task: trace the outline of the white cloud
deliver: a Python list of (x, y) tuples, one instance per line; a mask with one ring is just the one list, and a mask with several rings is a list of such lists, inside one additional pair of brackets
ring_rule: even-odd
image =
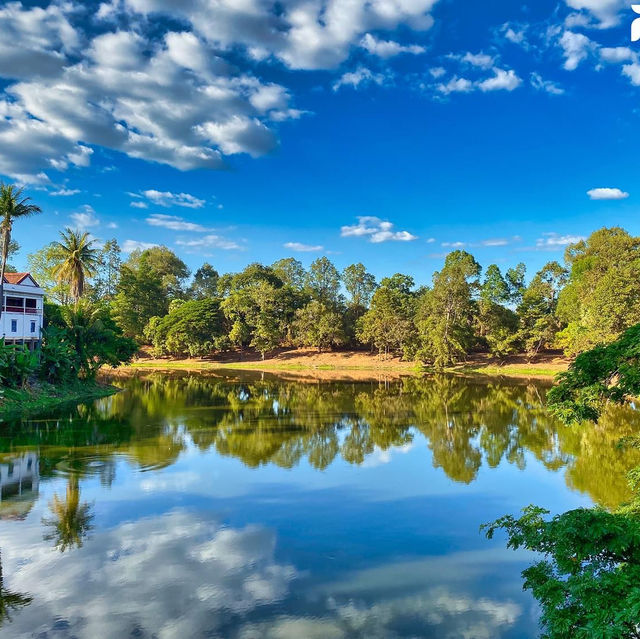
[(97, 217), (93, 208), (89, 205), (83, 205), (82, 211), (73, 213), (69, 216), (75, 228), (81, 231), (85, 231), (100, 224), (100, 221)]
[(345, 226), (341, 227), (341, 237), (368, 237), (370, 242), (375, 243), (380, 243), (388, 241), (412, 241), (419, 238), (407, 231), (393, 231), (394, 224), (374, 216), (357, 216), (358, 224)]
[(148, 208), (148, 204), (147, 203), (142, 201), (136, 200), (137, 201), (132, 201), (130, 204), (131, 207), (136, 208), (142, 209), (146, 209)]
[[(55, 2), (48, 9), (26, 8), (16, 1), (0, 7), (0, 76), (6, 80), (0, 93), (0, 172), (30, 182), (43, 182), (47, 170), (65, 170), (71, 165), (88, 166), (94, 145), (120, 151), (132, 157), (168, 164), (183, 170), (198, 168), (224, 168), (226, 155), (244, 153), (257, 157), (276, 148), (276, 136), (265, 122), (298, 118), (302, 112), (291, 107), (287, 90), (273, 83), (264, 83), (247, 72), (240, 73), (221, 57), (226, 51), (202, 34), (191, 32), (168, 32), (159, 41), (152, 22), (137, 20), (136, 30), (107, 32), (93, 37), (71, 2)], [(135, 13), (169, 13), (181, 23), (194, 19), (194, 30), (216, 21), (214, 14), (227, 13), (227, 21), (236, 24), (225, 36), (232, 38), (230, 45), (240, 44), (232, 39), (251, 32), (248, 22), (260, 23), (265, 42), (272, 50), (276, 44), (269, 16), (278, 22), (272, 7), (255, 5), (253, 19), (246, 13), (247, 8), (202, 1), (168, 5), (161, 0), (144, 2), (103, 3), (98, 16), (122, 25), (134, 17), (124, 15), (125, 7)], [(355, 45), (365, 32), (349, 41)]]
[(143, 251), (155, 247), (159, 244), (147, 242), (135, 240), (128, 239), (123, 242), (122, 247), (122, 251), (125, 253), (130, 253), (139, 250)]
[(176, 245), (184, 247), (186, 249), (193, 251), (200, 251), (215, 248), (225, 250), (230, 250), (241, 249), (241, 246), (235, 242), (224, 238), (215, 234), (210, 234), (197, 239), (181, 239), (176, 241)]
[(75, 195), (81, 192), (79, 189), (69, 189), (62, 187), (57, 190), (49, 193), (52, 196), (59, 196), (63, 197)]
[(640, 86), (640, 64), (636, 63), (624, 65), (622, 69), (623, 75), (627, 76), (631, 82), (632, 85), (636, 86)]
[(451, 78), (448, 82), (436, 85), (435, 89), (444, 95), (448, 95), (452, 93), (470, 93), (477, 90), (484, 92), (488, 92), (500, 90), (505, 90), (510, 92), (518, 88), (522, 83), (522, 81), (513, 70), (504, 70), (496, 67), (492, 69), (493, 76), (480, 80), (473, 81), (467, 78), (455, 76)]
[(618, 24), (620, 11), (628, 5), (620, 0), (565, 0), (567, 5), (572, 8), (581, 11), (586, 11), (592, 14), (598, 21), (597, 27), (601, 28), (609, 28)]
[(635, 60), (638, 55), (628, 47), (617, 46), (619, 47), (602, 47), (599, 51), (601, 59), (605, 62), (614, 64), (628, 61)]
[(286, 242), (283, 246), (288, 249), (298, 252), (320, 252), (325, 248), (321, 245), (310, 245), (298, 242)]
[(588, 191), (587, 194), (591, 200), (619, 200), (629, 198), (629, 193), (617, 188), (595, 188)]
[(581, 241), (585, 239), (583, 236), (575, 235), (561, 235), (553, 232), (543, 234), (543, 237), (538, 239), (536, 242), (536, 249), (556, 250)]
[(548, 93), (552, 95), (562, 95), (565, 93), (564, 89), (554, 82), (552, 81), (543, 79), (541, 75), (537, 72), (533, 72), (530, 77), (531, 84), (534, 89)]
[(507, 23), (502, 26), (501, 31), (506, 39), (510, 42), (521, 46), (527, 48), (528, 44), (526, 38), (526, 27), (518, 24), (518, 26)]
[(374, 73), (370, 70), (364, 67), (360, 67), (352, 72), (345, 72), (333, 85), (333, 90), (336, 91), (343, 86), (349, 86), (353, 88), (357, 88), (361, 85), (375, 84), (382, 85), (387, 78), (384, 74), (378, 73)]
[(180, 231), (207, 232), (213, 230), (209, 228), (196, 223), (189, 222), (178, 216), (158, 214), (151, 214), (146, 220), (147, 224), (152, 226), (166, 228), (171, 230)]
[(578, 33), (566, 30), (559, 39), (559, 45), (563, 50), (563, 54), (565, 58), (564, 67), (566, 70), (573, 71), (587, 58), (589, 54), (596, 47), (595, 43), (582, 33)]
[(361, 41), (359, 45), (373, 55), (383, 58), (389, 58), (402, 53), (417, 55), (424, 53), (427, 50), (423, 47), (418, 45), (402, 45), (397, 42), (380, 40), (371, 34), (367, 33)]
[(474, 54), (470, 52), (466, 52), (464, 55), (458, 56), (452, 56), (467, 64), (484, 69), (489, 69), (493, 67), (495, 63), (494, 57), (487, 54), (481, 53)]
[(156, 190), (150, 189), (142, 192), (141, 195), (154, 204), (164, 207), (176, 206), (195, 209), (204, 207), (205, 201), (187, 193), (174, 193), (167, 191), (164, 192)]
[(462, 78), (455, 76), (445, 83), (441, 83), (436, 86), (436, 90), (445, 95), (448, 95), (452, 93), (468, 93), (473, 91), (475, 87), (474, 83), (470, 79)]
[(445, 248), (450, 248), (459, 249), (463, 248), (467, 246), (466, 242), (459, 241), (455, 241), (453, 242), (445, 242), (441, 243), (441, 246)]
[(497, 68), (493, 69), (494, 76), (485, 80), (481, 81), (477, 85), (480, 90), (484, 92), (499, 90), (513, 91), (521, 85), (522, 81), (513, 70), (505, 70)]
[(430, 74), (434, 79), (438, 79), (446, 74), (446, 69), (442, 67), (433, 67), (428, 70)]

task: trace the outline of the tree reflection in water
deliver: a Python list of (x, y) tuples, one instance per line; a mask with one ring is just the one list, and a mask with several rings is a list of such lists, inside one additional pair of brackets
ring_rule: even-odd
[(546, 386), (533, 382), (490, 381), (449, 376), (413, 377), (390, 383), (364, 382), (310, 382), (286, 381), (272, 376), (157, 373), (120, 382), (127, 392), (63, 413), (56, 418), (11, 425), (1, 445), (16, 448), (38, 446), (43, 456), (42, 473), (54, 473), (62, 460), (74, 465), (75, 480), (70, 481), (65, 502), (55, 497), (52, 505), (60, 549), (76, 544), (91, 526), (87, 504), (80, 504), (77, 479), (94, 472), (97, 459), (104, 470), (116, 453), (145, 468), (168, 467), (190, 446), (238, 459), (251, 468), (271, 463), (288, 469), (304, 461), (321, 471), (339, 458), (351, 464), (362, 464), (372, 453), (410, 444), (418, 432), (425, 437), (432, 454), (432, 463), (454, 481), (471, 483), (484, 463), (491, 468), (505, 462), (523, 469), (529, 454), (551, 471), (563, 470), (569, 487), (588, 493), (595, 502), (610, 508), (629, 498), (624, 472), (640, 463), (640, 452), (619, 449), (614, 445), (621, 437), (640, 432), (639, 414), (628, 408), (610, 407), (597, 426), (578, 429), (563, 426), (548, 414), (544, 405)]
[(21, 609), (27, 606), (32, 602), (32, 598), (28, 595), (14, 592), (5, 587), (2, 566), (2, 560), (0, 555), (0, 628), (6, 622), (11, 622), (12, 618), (12, 613)]
[(69, 475), (66, 491), (66, 496), (64, 500), (55, 493), (49, 505), (52, 514), (51, 518), (43, 518), (43, 523), (51, 530), (43, 537), (48, 541), (54, 541), (55, 547), (63, 553), (67, 550), (76, 547), (82, 547), (84, 539), (92, 527), (91, 523), (93, 516), (89, 502), (80, 502), (80, 491), (78, 474)]

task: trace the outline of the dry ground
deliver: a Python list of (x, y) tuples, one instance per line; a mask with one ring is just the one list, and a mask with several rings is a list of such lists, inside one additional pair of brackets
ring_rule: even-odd
[[(148, 348), (144, 347), (135, 360), (128, 368), (143, 369), (204, 370), (224, 368), (272, 371), (295, 371), (311, 373), (315, 371), (351, 373), (340, 377), (361, 377), (356, 371), (395, 376), (411, 374), (426, 370), (418, 364), (401, 360), (397, 357), (385, 357), (365, 351), (341, 351), (319, 352), (311, 348), (289, 349), (280, 349), (262, 360), (260, 355), (252, 351), (234, 351), (203, 358), (154, 358)], [(558, 352), (545, 352), (531, 359), (521, 355), (512, 356), (503, 360), (497, 360), (485, 354), (473, 354), (463, 363), (450, 369), (454, 372), (512, 376), (541, 377), (550, 377), (566, 369), (569, 362)], [(324, 374), (323, 377), (333, 376)]]

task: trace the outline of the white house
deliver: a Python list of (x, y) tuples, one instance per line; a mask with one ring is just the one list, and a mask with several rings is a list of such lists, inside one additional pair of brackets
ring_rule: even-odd
[(4, 298), (0, 315), (0, 337), (4, 338), (5, 343), (27, 344), (32, 349), (37, 345), (40, 339), (43, 326), (43, 308), (44, 292), (29, 273), (6, 273), (4, 279)]

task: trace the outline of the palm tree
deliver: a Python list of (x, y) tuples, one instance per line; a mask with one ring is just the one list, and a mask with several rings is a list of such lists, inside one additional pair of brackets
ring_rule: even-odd
[(42, 522), (53, 530), (44, 536), (45, 540), (54, 541), (55, 547), (63, 553), (74, 546), (82, 547), (84, 539), (93, 526), (91, 524), (93, 517), (90, 504), (86, 502), (80, 503), (80, 491), (78, 477), (75, 473), (69, 476), (66, 492), (66, 499), (62, 500), (55, 493), (49, 505), (53, 518), (43, 518)]
[(0, 310), (4, 303), (4, 278), (11, 241), (11, 235), (13, 223), (15, 219), (41, 213), (41, 209), (37, 205), (30, 203), (30, 197), (23, 197), (23, 189), (12, 185), (8, 185), (4, 183), (0, 183), (0, 305)]
[(32, 601), (32, 598), (28, 595), (13, 592), (5, 588), (3, 579), (2, 564), (0, 558), (0, 627), (5, 620), (11, 622), (11, 613), (14, 611), (29, 605)]
[(60, 262), (54, 269), (54, 275), (60, 283), (65, 282), (69, 284), (71, 297), (77, 302), (84, 292), (86, 281), (89, 277), (95, 276), (99, 261), (98, 249), (94, 247), (95, 241), (91, 239), (88, 232), (82, 232), (68, 228), (60, 232), (61, 240), (53, 243)]

